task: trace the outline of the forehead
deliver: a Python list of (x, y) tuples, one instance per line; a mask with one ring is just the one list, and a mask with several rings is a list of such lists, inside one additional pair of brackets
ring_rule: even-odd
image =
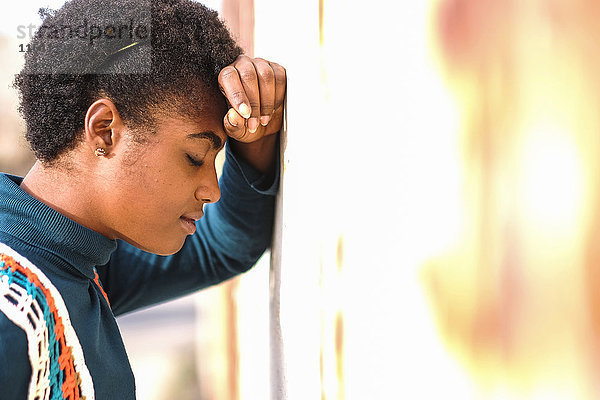
[(161, 140), (178, 141), (190, 141), (192, 142), (204, 140), (208, 142), (214, 149), (219, 149), (224, 145), (227, 137), (224, 131), (223, 124), (223, 119), (224, 115), (216, 107), (212, 109), (206, 108), (202, 112), (195, 116), (184, 116), (177, 113), (169, 113), (163, 112), (155, 116), (155, 122), (157, 134)]

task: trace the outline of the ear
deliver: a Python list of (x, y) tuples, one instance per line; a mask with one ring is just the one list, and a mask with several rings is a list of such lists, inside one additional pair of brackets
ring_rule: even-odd
[(99, 148), (103, 148), (108, 156), (121, 139), (124, 125), (114, 103), (109, 99), (103, 98), (94, 102), (88, 109), (85, 118), (85, 126), (84, 139), (86, 146), (90, 148), (92, 153)]

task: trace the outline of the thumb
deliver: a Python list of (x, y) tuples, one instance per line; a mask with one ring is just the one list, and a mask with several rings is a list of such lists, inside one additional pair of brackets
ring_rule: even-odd
[(245, 136), (246, 136), (246, 127), (245, 123), (246, 121), (234, 108), (230, 108), (224, 117), (224, 121), (223, 122), (226, 134), (230, 137), (234, 139), (239, 140)]

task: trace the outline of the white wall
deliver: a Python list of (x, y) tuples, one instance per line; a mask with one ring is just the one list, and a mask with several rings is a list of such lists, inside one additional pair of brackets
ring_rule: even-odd
[(456, 399), (470, 391), (463, 374), (443, 349), (435, 331), (419, 277), (420, 266), (430, 256), (449, 244), (458, 227), (455, 211), (459, 196), (457, 120), (429, 53), (429, 2), (347, 1), (324, 0), (320, 43), (319, 2), (256, 0), (255, 54), (282, 63), (288, 70), (287, 135), (280, 214), (281, 267), (272, 273), (271, 296), (280, 312), (272, 314), (272, 398), (304, 399), (325, 397), (355, 399), (432, 398), (451, 389)]

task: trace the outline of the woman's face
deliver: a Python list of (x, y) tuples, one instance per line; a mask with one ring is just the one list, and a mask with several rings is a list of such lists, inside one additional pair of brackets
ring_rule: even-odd
[(192, 120), (176, 116), (156, 118), (156, 133), (147, 134), (148, 142), (142, 144), (134, 143), (125, 135), (126, 154), (117, 155), (104, 177), (106, 184), (104, 206), (105, 224), (115, 238), (122, 239), (141, 249), (154, 253), (166, 255), (175, 253), (182, 247), (186, 237), (195, 231), (194, 221), (202, 217), (204, 204), (219, 201), (220, 195), (215, 166), (215, 158), (227, 140), (222, 125), (224, 111), (219, 107), (206, 107), (202, 120)]

